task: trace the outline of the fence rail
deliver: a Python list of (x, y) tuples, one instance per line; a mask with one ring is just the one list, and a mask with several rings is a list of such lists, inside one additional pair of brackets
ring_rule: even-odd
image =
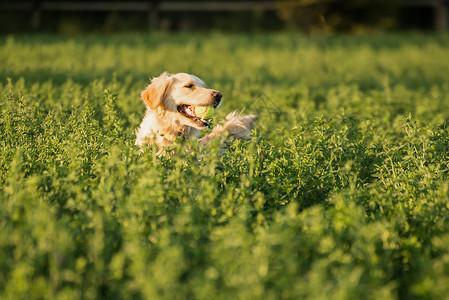
[(118, 2), (96, 1), (87, 2), (67, 1), (25, 1), (21, 2), (0, 2), (0, 9), (7, 10), (31, 10), (37, 7), (41, 10), (78, 11), (144, 11), (156, 8), (161, 11), (242, 11), (265, 10), (275, 10), (277, 4), (273, 1), (256, 1), (238, 2), (226, 1), (182, 2), (172, 1), (168, 2), (146, 1), (124, 1)]
[[(173, 12), (180, 11), (209, 11), (213, 12), (226, 11), (234, 12), (241, 11), (272, 11), (276, 9), (276, 1), (248, 1), (244, 2), (228, 1), (205, 1), (201, 2), (197, 1), (186, 2), (176, 1), (154, 1), (118, 1), (114, 2), (100, 1), (81, 2), (77, 1), (26, 1), (0, 2), (0, 10), (17, 10), (32, 11), (32, 24), (34, 28), (40, 27), (41, 11), (135, 11), (148, 12), (149, 23), (152, 27), (156, 26), (159, 12), (169, 11)], [(434, 11), (434, 28), (440, 30), (447, 30), (449, 23), (449, 11), (448, 13), (449, 0), (404, 0), (400, 2), (402, 7), (432, 7)]]

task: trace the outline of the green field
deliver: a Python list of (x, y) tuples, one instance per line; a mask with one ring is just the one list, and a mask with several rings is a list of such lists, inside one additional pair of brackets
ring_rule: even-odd
[[(244, 34), (157, 34), (67, 37), (47, 35), (0, 36), (0, 299), (449, 299), (449, 35), (411, 33), (356, 36), (305, 36), (292, 33)], [(197, 141), (179, 141), (174, 145), (177, 154), (171, 157), (157, 157), (153, 148), (141, 155), (134, 145), (134, 134), (146, 109), (138, 97), (151, 78), (164, 71), (193, 73), (224, 94), (223, 104), (217, 111), (215, 124), (233, 110), (259, 114), (252, 142), (232, 141), (222, 157), (216, 142), (206, 152), (197, 148)]]

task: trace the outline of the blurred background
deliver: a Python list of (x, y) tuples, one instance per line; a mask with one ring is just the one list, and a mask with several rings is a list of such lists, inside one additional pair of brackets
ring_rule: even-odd
[(118, 32), (142, 32), (156, 30), (171, 31), (214, 30), (247, 32), (285, 30), (299, 30), (309, 33), (317, 32), (330, 33), (342, 32), (349, 33), (367, 32), (377, 30), (433, 30), (444, 31), (448, 29), (448, 14), (449, 0), (289, 0), (267, 1), (210, 1), (206, 0), (140, 1), (107, 0), (99, 1), (78, 0), (56, 1), (44, 1), (0, 0), (0, 33), (41, 32), (72, 34), (91, 32), (103, 33)]

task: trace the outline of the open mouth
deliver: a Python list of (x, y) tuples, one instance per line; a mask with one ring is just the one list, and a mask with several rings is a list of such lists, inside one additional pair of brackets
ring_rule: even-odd
[(195, 106), (191, 105), (178, 105), (177, 108), (178, 112), (182, 115), (190, 119), (200, 126), (209, 127), (212, 125), (211, 121), (213, 120), (211, 119), (206, 119), (199, 117), (195, 114)]

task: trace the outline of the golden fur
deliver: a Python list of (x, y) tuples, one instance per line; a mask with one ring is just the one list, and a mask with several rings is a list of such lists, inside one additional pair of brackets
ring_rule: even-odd
[[(145, 90), (141, 92), (141, 97), (147, 108), (144, 118), (139, 128), (136, 133), (136, 140), (135, 144), (142, 148), (147, 144), (154, 143), (161, 149), (171, 144), (177, 137), (188, 138), (197, 138), (200, 130), (207, 128), (201, 121), (196, 121), (180, 112), (180, 107), (209, 106), (214, 106), (216, 109), (221, 103), (221, 93), (215, 90), (206, 88), (204, 82), (196, 76), (185, 73), (180, 73), (172, 75), (164, 73), (158, 77), (154, 78)], [(200, 144), (204, 145), (211, 139), (220, 136), (226, 132), (228, 133), (230, 137), (248, 140), (250, 131), (253, 127), (253, 123), (256, 118), (256, 115), (241, 116), (234, 112), (227, 116), (224, 126), (216, 126), (212, 133), (204, 137), (200, 140)]]

